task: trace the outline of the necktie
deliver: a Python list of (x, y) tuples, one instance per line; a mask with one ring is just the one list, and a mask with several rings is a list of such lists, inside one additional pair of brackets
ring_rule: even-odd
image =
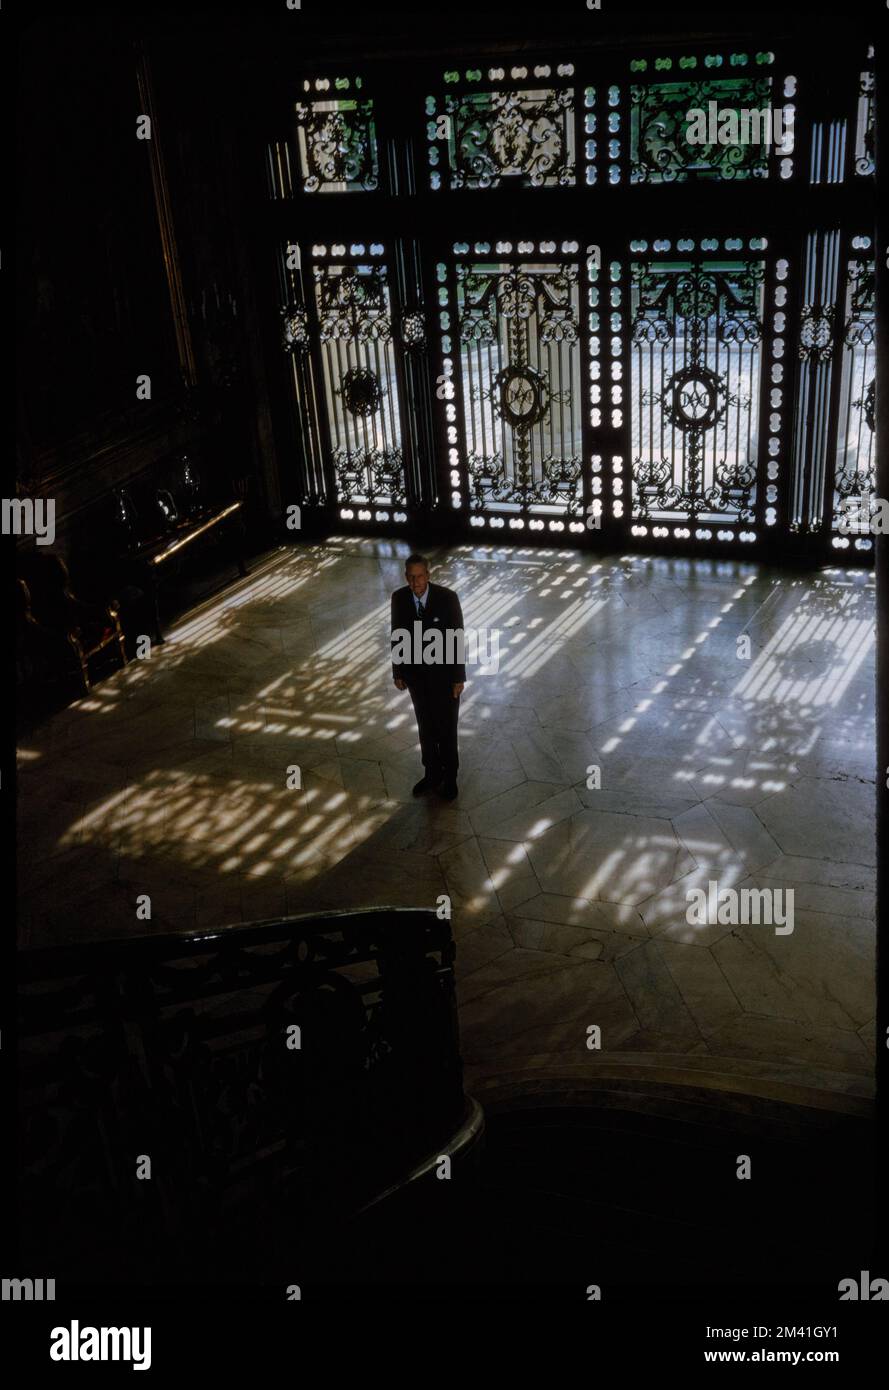
[(424, 614), (424, 606), (419, 599), (416, 602), (416, 614), (418, 619), (422, 621)]

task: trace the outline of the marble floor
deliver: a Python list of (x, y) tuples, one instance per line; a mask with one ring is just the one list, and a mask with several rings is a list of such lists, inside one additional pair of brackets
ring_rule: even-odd
[[(459, 590), (467, 625), (499, 630), (500, 671), (470, 678), (462, 703), (460, 796), (455, 803), (412, 799), (420, 759), (409, 697), (394, 690), (387, 661), (389, 593), (402, 582), (404, 543), (344, 538), (271, 552), (253, 564), (250, 575), (177, 622), (164, 644), (40, 726), (19, 748), (20, 940), (35, 945), (252, 920), (328, 906), (452, 903), (463, 1049), (470, 1084), (560, 1068), (564, 1076), (607, 1063), (635, 1072), (655, 1063), (684, 1073), (809, 1085), (852, 1102), (870, 1097), (874, 1030), (874, 728), (872, 575), (835, 569), (800, 576), (745, 563), (480, 546), (433, 552), (434, 578)], [(794, 889), (795, 930), (779, 936), (768, 925), (688, 925), (686, 891), (713, 880), (722, 888)], [(141, 894), (151, 897), (151, 923), (136, 918)], [(601, 1052), (586, 1050), (591, 1025), (602, 1029)], [(286, 785), (292, 767), (300, 768), (300, 789)]]

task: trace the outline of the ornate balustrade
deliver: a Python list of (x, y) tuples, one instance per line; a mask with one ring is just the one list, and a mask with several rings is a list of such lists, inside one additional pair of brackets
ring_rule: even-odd
[(29, 1259), (70, 1278), (169, 1280), (171, 1267), (234, 1278), (259, 1257), (264, 1268), (431, 1169), (441, 1153), (458, 1160), (478, 1147), (482, 1111), (463, 1094), (456, 1018), (451, 927), (429, 910), (379, 909), (290, 918), (217, 930), (28, 952), (20, 956), (21, 1193)]

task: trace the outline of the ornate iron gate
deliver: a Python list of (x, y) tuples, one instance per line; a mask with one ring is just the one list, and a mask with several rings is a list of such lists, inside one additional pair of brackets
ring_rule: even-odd
[(295, 358), (294, 368), (305, 394), (311, 394), (312, 410), (321, 435), (326, 467), (321, 467), (320, 492), (345, 508), (357, 508), (359, 519), (368, 512), (379, 520), (389, 520), (406, 502), (406, 488), (399, 351), (417, 330), (411, 322), (402, 323), (402, 345), (398, 344), (390, 271), (383, 244), (314, 246), (308, 252), (307, 278), (303, 273), (303, 249), (290, 245), (282, 251), (282, 266), (289, 293), (284, 313), (284, 344)]
[(577, 243), (553, 244), (497, 243), (492, 257), (489, 245), (456, 246), (451, 266), (440, 266), (449, 278), (456, 343), (446, 334), (450, 351), (445, 357), (445, 377), (449, 377), (456, 357), (456, 387), (460, 422), (459, 473), (472, 511), (503, 516), (578, 516), (583, 508), (580, 287)]
[[(841, 357), (832, 515), (832, 530), (854, 538), (853, 547), (861, 550), (863, 541), (868, 546), (876, 479), (875, 435), (876, 384), (875, 339), (875, 262), (865, 249), (868, 239), (860, 236), (846, 263), (846, 275), (840, 302), (842, 334), (838, 349)], [(850, 545), (847, 539), (841, 548)]]
[[(440, 71), (432, 59), (401, 69), (305, 80), (291, 111), (291, 135), (269, 146), (269, 185), (290, 238), (280, 240), (281, 307), (297, 414), (296, 442), (305, 503), (358, 529), (447, 520), (449, 534), (508, 533), (589, 536), (600, 529), (608, 542), (725, 550), (739, 545), (863, 552), (871, 548), (867, 526), (840, 527), (849, 499), (864, 509), (873, 493), (874, 370), (870, 242), (841, 223), (867, 228), (867, 182), (873, 175), (873, 79), (860, 43), (850, 40), (839, 81), (823, 92), (788, 53), (690, 44), (657, 54), (530, 55)], [(754, 143), (771, 129), (772, 146)]]
[(764, 260), (753, 257), (746, 259), (647, 260), (631, 262), (631, 352), (633, 520), (647, 522), (682, 521), (695, 528), (714, 526), (747, 528), (754, 523), (758, 500), (757, 473), (761, 363), (764, 328)]

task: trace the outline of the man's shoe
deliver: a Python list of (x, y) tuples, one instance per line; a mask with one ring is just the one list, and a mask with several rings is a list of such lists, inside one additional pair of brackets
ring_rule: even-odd
[(413, 796), (419, 796), (434, 789), (436, 785), (436, 780), (427, 776), (425, 776), (416, 783), (412, 789)]
[(458, 794), (458, 789), (455, 781), (445, 782), (441, 789), (441, 795), (443, 799), (450, 801), (455, 799)]

